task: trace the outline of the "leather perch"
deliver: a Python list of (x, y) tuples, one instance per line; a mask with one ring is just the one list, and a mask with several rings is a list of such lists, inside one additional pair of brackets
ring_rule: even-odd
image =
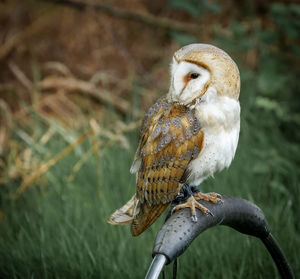
[(155, 262), (157, 262), (157, 258), (163, 259), (161, 269), (166, 264), (168, 264), (185, 252), (185, 251), (196, 237), (208, 228), (218, 225), (226, 225), (244, 234), (250, 235), (261, 239), (274, 261), (282, 278), (289, 279), (294, 278), (293, 273), (281, 249), (271, 233), (265, 217), (261, 209), (254, 204), (246, 200), (240, 198), (229, 196), (222, 196), (222, 202), (214, 204), (204, 201), (199, 202), (209, 209), (213, 215), (206, 215), (198, 210), (196, 212), (198, 220), (196, 223), (191, 221), (190, 209), (185, 209), (179, 210), (171, 215), (168, 215), (165, 223), (157, 234), (154, 244), (152, 255), (154, 259), (145, 278), (150, 279), (158, 277), (152, 276), (154, 271), (159, 275), (160, 271), (155, 268)]

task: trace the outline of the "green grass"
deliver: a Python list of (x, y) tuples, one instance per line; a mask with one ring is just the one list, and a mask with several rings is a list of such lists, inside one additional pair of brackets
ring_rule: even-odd
[[(127, 135), (132, 143), (129, 150), (122, 149), (115, 146), (101, 151), (100, 157), (93, 154), (71, 182), (67, 179), (74, 164), (90, 146), (89, 140), (54, 166), (16, 201), (10, 198), (21, 181), (11, 181), (0, 188), (2, 208), (5, 214), (0, 224), (0, 278), (143, 278), (151, 262), (151, 250), (156, 233), (163, 222), (163, 216), (153, 226), (136, 239), (130, 236), (129, 226), (111, 226), (105, 222), (110, 214), (130, 198), (135, 190), (135, 177), (128, 173), (136, 145), (136, 134)], [(285, 178), (289, 184), (285, 187), (271, 183), (274, 176), (280, 176), (280, 169), (272, 169), (272, 173), (265, 174), (261, 166), (261, 158), (255, 153), (255, 149), (262, 150), (270, 144), (268, 140), (264, 142), (250, 136), (252, 132), (247, 121), (243, 118), (240, 144), (234, 161), (231, 168), (206, 181), (201, 187), (205, 191), (211, 191), (238, 196), (251, 200), (261, 207), (268, 219), (271, 230), (281, 245), (296, 274), (300, 274), (299, 250), (300, 246), (299, 227), (297, 223), (299, 219), (299, 211), (295, 204), (299, 203), (299, 193), (296, 176), (291, 173)], [(178, 278), (279, 278), (277, 271), (265, 249), (257, 239), (242, 235), (228, 227), (216, 227), (203, 233), (179, 259), (179, 271)], [(56, 154), (67, 145), (61, 136), (56, 136), (45, 146), (48, 154)], [(171, 267), (167, 266), (167, 272), (170, 277)]]

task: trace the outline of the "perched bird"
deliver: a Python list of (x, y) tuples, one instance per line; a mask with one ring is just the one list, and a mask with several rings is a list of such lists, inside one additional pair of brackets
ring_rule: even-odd
[(226, 52), (214, 46), (206, 44), (191, 44), (180, 49), (174, 54), (171, 66), (171, 75), (170, 88), (168, 94), (157, 101), (146, 114), (143, 120), (140, 135), (139, 144), (130, 172), (136, 174), (137, 185), (136, 194), (124, 206), (113, 213), (108, 221), (111, 224), (124, 224), (131, 223), (131, 232), (133, 236), (137, 236), (149, 227), (175, 198), (183, 187), (188, 190), (189, 196), (186, 203), (178, 205), (173, 209), (176, 210), (187, 207), (191, 208), (192, 221), (197, 221), (195, 212), (196, 208), (209, 215), (209, 210), (196, 201), (202, 199), (216, 203), (220, 200), (221, 196), (215, 193), (202, 193), (198, 191), (191, 191), (191, 186), (199, 185), (203, 180), (217, 172), (229, 167), (234, 156), (238, 142), (240, 126), (240, 105), (238, 100), (240, 89), (240, 79), (238, 67)]

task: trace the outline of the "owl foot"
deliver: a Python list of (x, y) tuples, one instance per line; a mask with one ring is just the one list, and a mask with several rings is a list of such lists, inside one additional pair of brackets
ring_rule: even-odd
[(193, 195), (195, 198), (195, 200), (203, 200), (214, 203), (215, 204), (219, 202), (223, 202), (222, 199), (221, 195), (217, 193), (211, 192), (212, 193), (207, 193), (195, 192), (197, 193), (193, 193)]
[[(192, 195), (192, 196), (189, 197), (185, 203), (175, 206), (173, 208), (171, 212), (171, 214), (180, 209), (186, 208), (190, 208), (191, 212), (191, 219), (193, 222), (197, 222), (196, 209), (196, 208), (200, 210), (207, 215), (209, 215), (207, 214), (213, 215), (210, 211), (209, 209), (197, 202), (196, 198)], [(203, 195), (206, 195), (204, 194), (200, 193)], [(197, 193), (193, 194), (195, 195)], [(212, 198), (213, 197), (209, 198), (212, 199)], [(202, 198), (197, 198), (200, 199)]]

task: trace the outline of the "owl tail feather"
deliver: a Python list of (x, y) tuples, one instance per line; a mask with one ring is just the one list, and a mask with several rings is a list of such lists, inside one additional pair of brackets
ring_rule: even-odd
[(131, 223), (134, 219), (134, 218), (139, 212), (139, 201), (136, 197), (136, 195), (134, 195), (124, 206), (114, 212), (110, 217), (107, 222), (110, 224), (115, 225), (120, 225), (127, 224)]
[(158, 204), (150, 205), (145, 202), (146, 203), (141, 203), (139, 207), (139, 212), (134, 218), (131, 225), (131, 232), (132, 236), (137, 236), (143, 232), (150, 226), (154, 223), (154, 222), (161, 214), (166, 208), (168, 205), (168, 203), (164, 204)]
[(127, 224), (131, 223), (131, 233), (133, 236), (137, 236), (146, 230), (150, 226), (152, 225), (154, 221), (158, 218), (168, 205), (168, 203), (164, 204), (149, 205), (148, 203), (141, 203), (137, 198), (135, 194), (124, 206), (114, 212), (110, 217), (107, 222), (113, 225), (120, 225)]

